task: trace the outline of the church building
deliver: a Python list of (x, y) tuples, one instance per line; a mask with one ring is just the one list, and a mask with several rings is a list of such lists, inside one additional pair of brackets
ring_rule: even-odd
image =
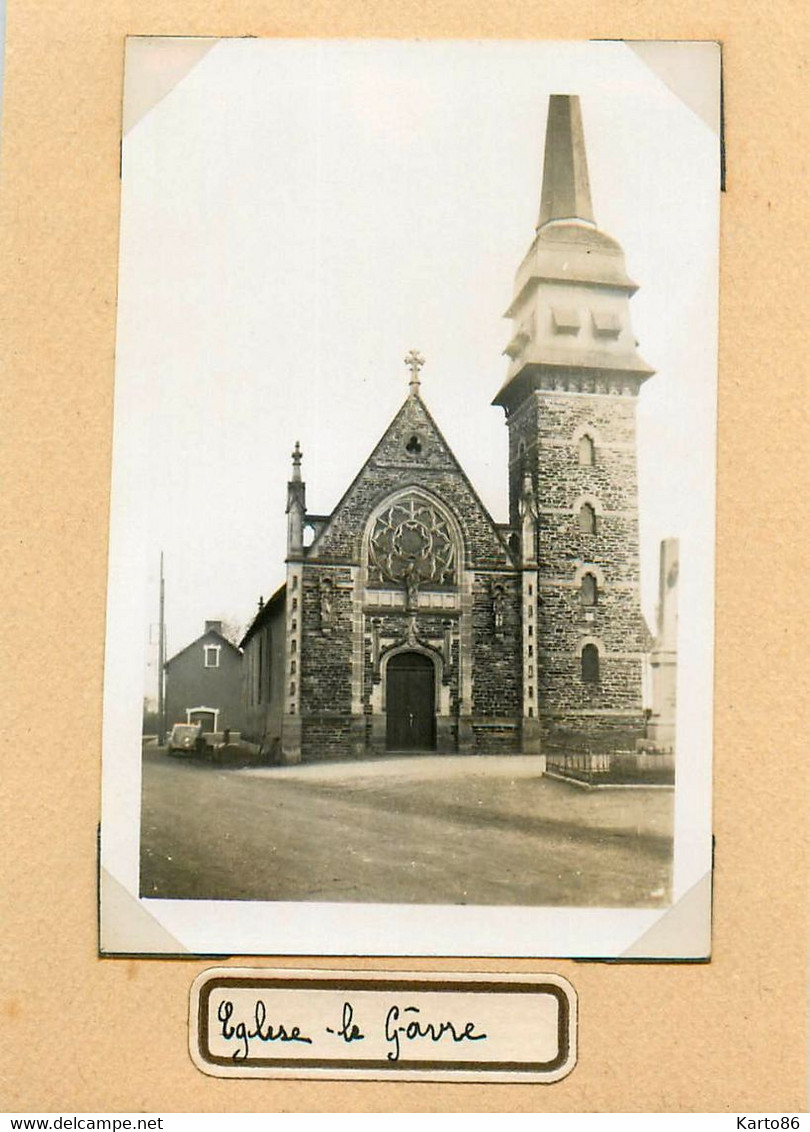
[(653, 371), (639, 358), (628, 303), (635, 290), (618, 243), (598, 229), (594, 220), (578, 97), (554, 94), (549, 105), (539, 217), (533, 241), (516, 274), (506, 380), (492, 403), (504, 410), (509, 434), (509, 515), (505, 524), (490, 516), (421, 397), (419, 353), (408, 354), (409, 388), (403, 404), (330, 516), (308, 514), (300, 448), (296, 443), (288, 492), (287, 582), (258, 612), (243, 639), (246, 733), (286, 762), (372, 757), (387, 752), (535, 754), (542, 770), (545, 749), (567, 736), (643, 735), (642, 676), (644, 641), (640, 607), (635, 418), (636, 394)]

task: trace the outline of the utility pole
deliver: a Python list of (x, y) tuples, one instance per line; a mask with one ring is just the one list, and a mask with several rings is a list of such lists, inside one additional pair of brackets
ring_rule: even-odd
[(164, 691), (165, 675), (165, 585), (163, 567), (163, 554), (161, 550), (160, 559), (160, 582), (159, 615), (158, 668), (158, 741), (161, 746), (165, 740), (165, 695)]

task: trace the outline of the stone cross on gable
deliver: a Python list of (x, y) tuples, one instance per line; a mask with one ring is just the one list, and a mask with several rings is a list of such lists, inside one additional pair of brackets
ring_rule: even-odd
[(411, 349), (404, 360), (409, 369), (411, 374), (409, 382), (411, 393), (416, 393), (420, 387), (419, 371), (426, 361), (417, 350)]

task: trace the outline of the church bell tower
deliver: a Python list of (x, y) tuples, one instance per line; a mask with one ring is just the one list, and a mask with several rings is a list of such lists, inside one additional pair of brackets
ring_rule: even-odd
[(642, 623), (640, 610), (635, 411), (639, 387), (653, 372), (639, 356), (630, 320), (629, 300), (638, 288), (628, 276), (621, 246), (595, 226), (579, 100), (574, 94), (550, 96), (540, 208), (535, 236), (516, 274), (514, 298), (506, 314), (513, 322), (507, 378), (493, 403), (504, 408), (509, 435), (510, 527), (522, 533), (524, 714), (537, 716), (545, 735), (635, 732), (642, 722)]

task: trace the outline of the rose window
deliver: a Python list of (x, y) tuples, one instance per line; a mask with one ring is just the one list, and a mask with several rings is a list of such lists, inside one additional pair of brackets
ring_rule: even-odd
[(401, 498), (384, 510), (376, 519), (369, 545), (369, 583), (379, 585), (392, 582), (401, 584), (408, 580), (416, 580), (417, 584), (453, 585), (456, 579), (456, 558), (454, 544), (449, 524), (433, 506), (413, 494)]

